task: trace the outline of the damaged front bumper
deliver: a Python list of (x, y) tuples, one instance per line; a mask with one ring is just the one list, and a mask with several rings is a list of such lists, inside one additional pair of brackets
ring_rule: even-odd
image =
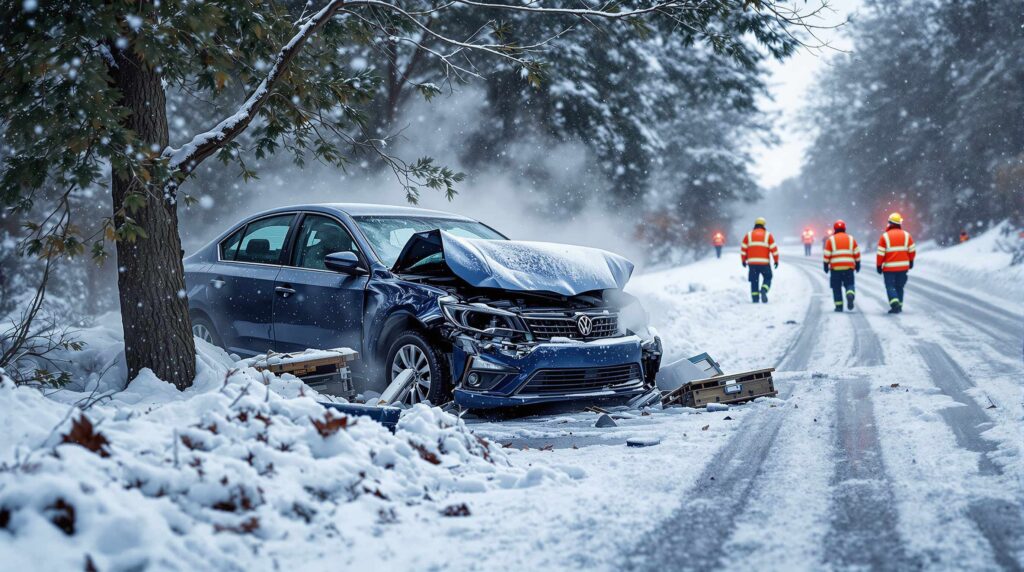
[(452, 371), (456, 384), (454, 399), (459, 406), (476, 409), (509, 407), (533, 404), (580, 400), (597, 400), (633, 397), (644, 392), (652, 382), (661, 360), (661, 344), (657, 337), (646, 340), (634, 335), (588, 341), (523, 343), (491, 342), (460, 334), (453, 342)]

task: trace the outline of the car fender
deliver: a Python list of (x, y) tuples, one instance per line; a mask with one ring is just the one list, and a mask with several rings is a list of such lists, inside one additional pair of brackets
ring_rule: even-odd
[(447, 294), (444, 290), (392, 277), (371, 280), (368, 284), (366, 290), (363, 349), (367, 362), (381, 364), (386, 356), (387, 348), (383, 346), (395, 333), (404, 329), (415, 328), (429, 334), (437, 334), (440, 341), (438, 328), (444, 321), (438, 299)]

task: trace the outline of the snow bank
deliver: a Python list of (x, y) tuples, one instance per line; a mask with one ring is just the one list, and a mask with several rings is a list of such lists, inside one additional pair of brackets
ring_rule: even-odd
[[(324, 409), (299, 379), (238, 367), (221, 351), (202, 344), (195, 387), (181, 393), (146, 371), (117, 393), (59, 391), (50, 396), (2, 377), (0, 390), (0, 561), (9, 569), (83, 569), (90, 561), (99, 569), (228, 569), (265, 568), (284, 555), (328, 543), (338, 551), (381, 521), (393, 520), (409, 506), (437, 515), (461, 513), (444, 504), (448, 496), (570, 480), (565, 471), (542, 467), (514, 467), (504, 452), (470, 433), (459, 418), (421, 404), (403, 413), (395, 435), (368, 418), (350, 418)], [(117, 353), (108, 347), (94, 356), (99, 362)]]
[(915, 265), (915, 271), (920, 271), (926, 277), (951, 281), (958, 285), (990, 295), (1018, 302), (1024, 297), (1024, 266), (1011, 266), (1012, 255), (1007, 248), (1022, 240), (1013, 232), (1006, 234), (1008, 223), (1003, 223), (963, 243), (943, 249), (930, 249), (923, 245), (919, 249), (918, 261)]

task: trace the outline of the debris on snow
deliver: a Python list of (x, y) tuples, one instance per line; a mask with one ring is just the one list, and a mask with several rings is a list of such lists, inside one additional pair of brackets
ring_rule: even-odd
[(627, 439), (626, 444), (629, 447), (648, 447), (657, 445), (661, 443), (661, 438), (657, 437), (636, 437)]
[(706, 411), (711, 412), (716, 412), (727, 411), (729, 410), (729, 406), (725, 404), (717, 403), (708, 403), (706, 406)]
[(465, 503), (460, 503), (448, 506), (440, 513), (444, 516), (449, 517), (466, 517), (471, 515), (471, 511)]
[(415, 380), (415, 371), (411, 369), (403, 369), (391, 382), (381, 395), (379, 399), (375, 404), (379, 406), (393, 403), (402, 402), (409, 394)]
[(599, 428), (604, 428), (615, 427), (618, 425), (611, 416), (606, 413), (599, 416), (595, 423), (594, 427)]

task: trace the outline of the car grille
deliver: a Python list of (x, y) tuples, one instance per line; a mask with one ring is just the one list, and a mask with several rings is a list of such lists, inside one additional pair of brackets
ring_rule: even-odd
[(609, 389), (624, 389), (642, 385), (642, 372), (639, 364), (625, 364), (613, 366), (591, 368), (547, 369), (536, 372), (520, 390), (519, 394), (545, 395), (592, 392)]
[(618, 336), (618, 314), (588, 314), (592, 320), (592, 332), (587, 336), (583, 336), (579, 330), (575, 316), (565, 316), (546, 314), (526, 314), (523, 318), (536, 339), (548, 340), (554, 337), (561, 337), (573, 339), (597, 339)]

